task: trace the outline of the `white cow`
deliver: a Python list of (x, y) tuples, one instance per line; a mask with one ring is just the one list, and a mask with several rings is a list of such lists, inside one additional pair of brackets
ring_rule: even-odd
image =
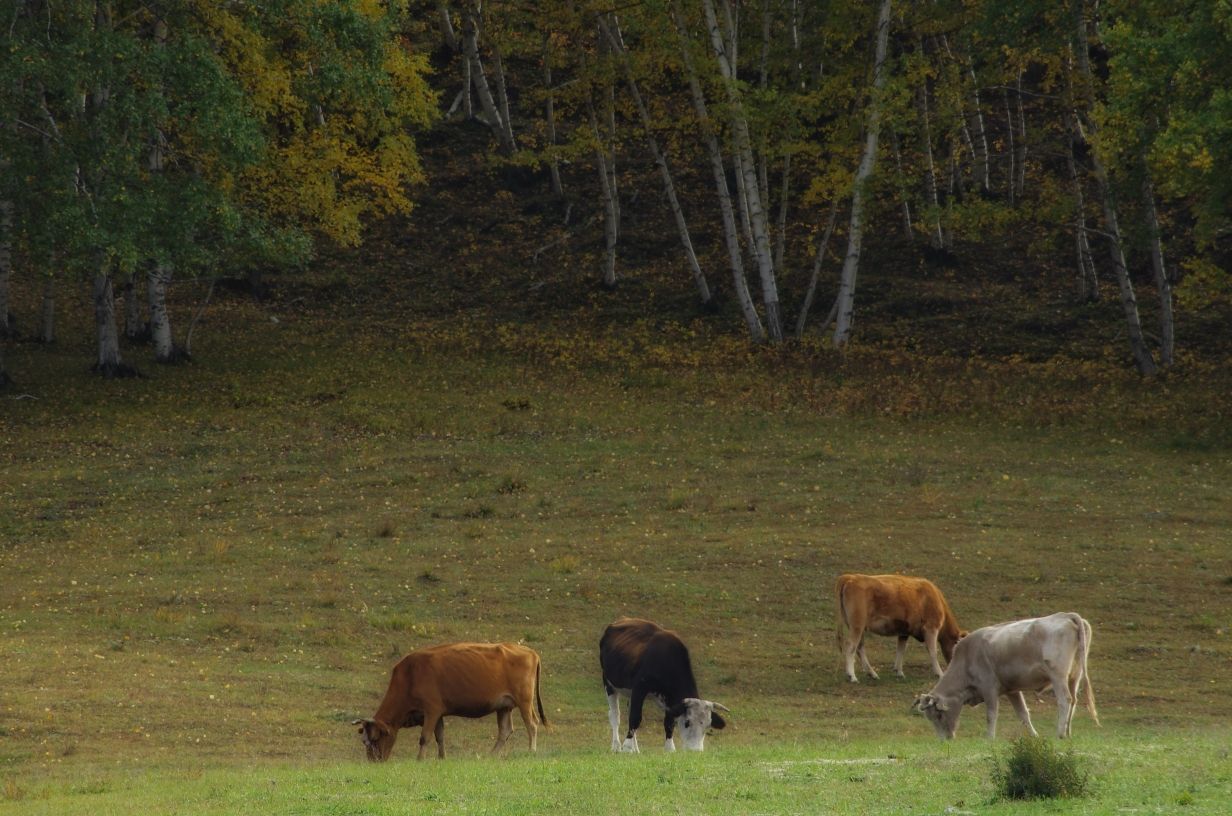
[(1033, 736), (1038, 735), (1031, 722), (1023, 691), (1039, 692), (1051, 685), (1058, 703), (1057, 737), (1069, 736), (1079, 688), (1086, 677), (1085, 703), (1092, 717), (1099, 724), (1092, 688), (1087, 673), (1087, 659), (1091, 638), (1091, 625), (1079, 615), (1071, 612), (1005, 623), (977, 629), (958, 642), (947, 670), (931, 691), (917, 697), (914, 705), (931, 721), (940, 737), (947, 740), (954, 737), (963, 705), (987, 705), (987, 736), (994, 739), (1000, 695), (1007, 696), (1024, 725)]

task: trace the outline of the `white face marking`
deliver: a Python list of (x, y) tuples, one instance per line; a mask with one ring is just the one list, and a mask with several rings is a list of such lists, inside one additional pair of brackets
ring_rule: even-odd
[(713, 703), (695, 698), (689, 698), (684, 701), (687, 710), (677, 718), (676, 723), (685, 750), (704, 751), (704, 740), (711, 721), (713, 709)]

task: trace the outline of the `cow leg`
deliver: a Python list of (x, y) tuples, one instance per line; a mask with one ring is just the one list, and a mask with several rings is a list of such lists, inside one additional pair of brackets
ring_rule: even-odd
[(1064, 738), (1070, 735), (1070, 727), (1077, 698), (1071, 690), (1069, 677), (1065, 678), (1054, 676), (1052, 684), (1058, 707), (1057, 732), (1058, 738)]
[(865, 651), (865, 638), (863, 632), (858, 640), (857, 650), (862, 666), (867, 673), (874, 679), (879, 679), (879, 676), (868, 661)]
[(422, 760), (425, 756), (427, 748), (429, 733), (433, 734), (437, 740), (439, 757), (443, 759), (443, 717), (439, 712), (425, 711), (423, 725), (419, 741), (419, 747), (417, 759)]
[(901, 677), (905, 677), (903, 669), (904, 656), (908, 640), (908, 636), (899, 636), (897, 639), (896, 655), (893, 669), (897, 676)]
[(1007, 695), (1014, 709), (1020, 720), (1032, 736), (1039, 736), (1031, 721), (1029, 710), (1024, 695), (1020, 692), (1012, 692)]
[(943, 672), (939, 664), (938, 655), (938, 638), (939, 632), (936, 630), (926, 630), (924, 634), (924, 640), (931, 662), (931, 666), (933, 671), (936, 676), (941, 677)]
[(497, 739), (492, 751), (493, 754), (500, 752), (505, 746), (508, 739), (512, 732), (512, 709), (505, 708), (496, 710), (498, 729)]
[[(528, 735), (528, 745), (531, 752), (537, 752), (537, 739), (538, 723), (532, 705), (531, 699), (528, 695), (519, 705), (519, 711)], [(511, 711), (506, 711), (507, 718), (511, 719)]]
[(607, 698), (609, 707), (609, 722), (612, 732), (611, 750), (617, 752), (621, 750), (620, 728), (619, 695), (613, 690), (607, 694)]
[(673, 738), (675, 719), (670, 713), (665, 713), (664, 721), (665, 739), (665, 751), (674, 753), (675, 749)]
[(987, 738), (991, 740), (995, 738), (996, 726), (999, 703), (998, 695), (994, 693), (985, 696), (987, 723)]
[(849, 631), (847, 636), (843, 642), (843, 650), (846, 676), (850, 682), (857, 683), (858, 679), (855, 672), (855, 657), (857, 644), (855, 631)]
[(629, 721), (626, 736), (621, 748), (623, 752), (640, 753), (637, 741), (637, 730), (640, 726), (644, 701), (648, 690), (643, 686), (635, 686), (631, 691), (628, 717)]
[(434, 735), (438, 749), (438, 758), (441, 759), (445, 758), (444, 733), (444, 718), (442, 717), (438, 720), (434, 731)]

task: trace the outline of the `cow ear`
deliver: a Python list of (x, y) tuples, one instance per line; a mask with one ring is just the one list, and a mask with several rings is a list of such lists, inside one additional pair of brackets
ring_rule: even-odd
[(687, 705), (683, 702), (677, 704), (666, 711), (666, 717), (673, 720), (683, 715), (687, 710)]
[(937, 698), (933, 698), (933, 704), (935, 708), (939, 711), (944, 712), (948, 710), (948, 705), (943, 699)]
[(726, 727), (726, 721), (716, 712), (711, 712), (711, 718), (710, 727), (720, 730)]

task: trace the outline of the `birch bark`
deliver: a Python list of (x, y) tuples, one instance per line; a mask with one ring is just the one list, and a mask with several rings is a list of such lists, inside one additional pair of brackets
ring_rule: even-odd
[(938, 194), (934, 156), (932, 146), (931, 126), (928, 99), (927, 79), (917, 88), (916, 97), (917, 114), (920, 120), (923, 150), (925, 158), (925, 192), (927, 204), (930, 210), (933, 223), (930, 232), (930, 243), (935, 250), (945, 248), (946, 240), (941, 221), (941, 210)]
[(726, 171), (721, 147), (708, 112), (704, 93), (698, 79), (690, 50), (690, 42), (680, 9), (679, 0), (673, 0), (672, 13), (680, 44), (681, 54), (700, 131), (707, 150), (722, 218), (725, 244), (728, 252), (736, 297), (751, 338), (756, 342), (765, 342), (765, 331), (748, 288), (735, 212), (726, 178)]
[(1159, 317), (1160, 325), (1160, 362), (1163, 367), (1170, 367), (1174, 361), (1175, 327), (1173, 314), (1172, 289), (1165, 263), (1161, 233), (1150, 174), (1147, 170), (1142, 183), (1143, 210), (1151, 253), (1152, 267), (1160, 305)]
[[(713, 0), (702, 0), (712, 45), (726, 89), (731, 113), (731, 126), (734, 149), (738, 155), (739, 178), (742, 182), (753, 239), (753, 245), (759, 270), (766, 324), (770, 341), (777, 343), (783, 339), (781, 311), (771, 251), (767, 218), (759, 191), (756, 166), (752, 153), (749, 129), (736, 79), (735, 62), (729, 58), (729, 51), (718, 21)], [(720, 0), (724, 5), (725, 18), (730, 19), (730, 5), (724, 0)], [(730, 33), (734, 24), (728, 27)]]
[(545, 105), (545, 115), (547, 130), (550, 180), (552, 192), (558, 197), (563, 197), (563, 186), (560, 173), (559, 162), (555, 150), (557, 139), (555, 112), (555, 92), (553, 84), (551, 65), (551, 52), (548, 39), (545, 35), (543, 49), (544, 82), (546, 94)]
[(660, 173), (677, 228), (680, 241), (702, 304), (708, 306), (712, 304), (712, 295), (705, 275), (699, 264), (690, 235), (686, 218), (677, 196), (666, 154), (660, 147), (654, 133), (653, 123), (638, 86), (629, 55), (620, 35), (619, 24), (600, 15), (599, 25), (613, 51), (619, 58), (628, 88), (643, 125), (649, 150)]
[(1021, 91), (1021, 72), (1015, 80), (1015, 91), (1018, 122), (1017, 157), (1016, 161), (1017, 173), (1017, 195), (1020, 199), (1025, 193), (1026, 164), (1028, 149), (1027, 140), (1026, 121), (1023, 103), (1023, 95)]
[[(1090, 150), (1092, 167), (1103, 210), (1108, 250), (1116, 278), (1132, 356), (1138, 371), (1146, 377), (1157, 373), (1157, 365), (1145, 343), (1134, 288), (1128, 272), (1116, 207), (1114, 202), (1107, 169), (1097, 150)], [(1089, 143), (1095, 132), (1095, 125), (1089, 114), (1094, 107), (1094, 79), (1090, 65), (1089, 44), (1085, 16), (1085, 0), (1074, 0), (1072, 7), (1075, 40), (1074, 45), (1082, 86), (1083, 105), (1079, 106), (1078, 121), (1084, 132), (1079, 135)]]
[(613, 184), (615, 173), (609, 171), (609, 158), (592, 100), (588, 95), (587, 106), (592, 131), (595, 141), (595, 160), (600, 182), (600, 186), (605, 216), (604, 222), (605, 250), (604, 262), (601, 268), (601, 283), (606, 288), (613, 288), (616, 284), (616, 273), (615, 268), (619, 218), (619, 208), (616, 202), (617, 192)]
[(1086, 218), (1086, 206), (1082, 180), (1078, 173), (1075, 157), (1077, 123), (1073, 120), (1068, 127), (1069, 142), (1066, 156), (1075, 206), (1074, 226), (1076, 259), (1079, 282), (1079, 299), (1094, 302), (1100, 299), (1099, 283), (1090, 246)]
[(138, 291), (135, 274), (126, 281), (122, 289), (122, 295), (124, 303), (124, 329), (123, 333), (126, 339), (133, 342), (141, 342), (149, 337), (149, 324), (142, 320), (141, 307), (142, 299), (137, 292)]
[(99, 262), (93, 284), (93, 296), (96, 324), (97, 346), (97, 356), (96, 371), (108, 378), (122, 376), (127, 370), (121, 358), (114, 309), (114, 290), (107, 259)]
[(8, 337), (12, 332), (12, 323), (10, 309), (10, 287), (12, 260), (13, 202), (4, 199), (0, 204), (0, 337)]
[(41, 343), (48, 344), (55, 342), (55, 291), (54, 278), (48, 274), (43, 285), (40, 330), (39, 338)]
[(502, 151), (507, 155), (514, 153), (515, 147), (510, 137), (511, 131), (507, 130), (487, 79), (478, 51), (477, 39), (478, 35), (478, 24), (473, 11), (469, 9), (464, 18), (463, 40), (464, 52), (471, 71), (471, 82), (476, 91), (488, 125), (496, 137)]
[[(839, 199), (836, 197), (832, 204), (826, 227), (823, 236), (819, 242), (809, 283), (796, 323), (796, 339), (802, 338), (805, 330), (808, 316), (814, 301), (821, 268), (832, 235), (837, 221)], [(822, 332), (828, 325), (829, 321), (822, 325)]]
[(864, 226), (864, 205), (867, 192), (866, 188), (875, 166), (881, 115), (881, 91), (885, 83), (885, 62), (890, 24), (891, 0), (882, 0), (878, 20), (872, 90), (870, 97), (866, 141), (861, 161), (854, 180), (847, 251), (840, 279), (833, 345), (841, 349), (849, 343), (853, 319), (855, 287), (861, 252)]

